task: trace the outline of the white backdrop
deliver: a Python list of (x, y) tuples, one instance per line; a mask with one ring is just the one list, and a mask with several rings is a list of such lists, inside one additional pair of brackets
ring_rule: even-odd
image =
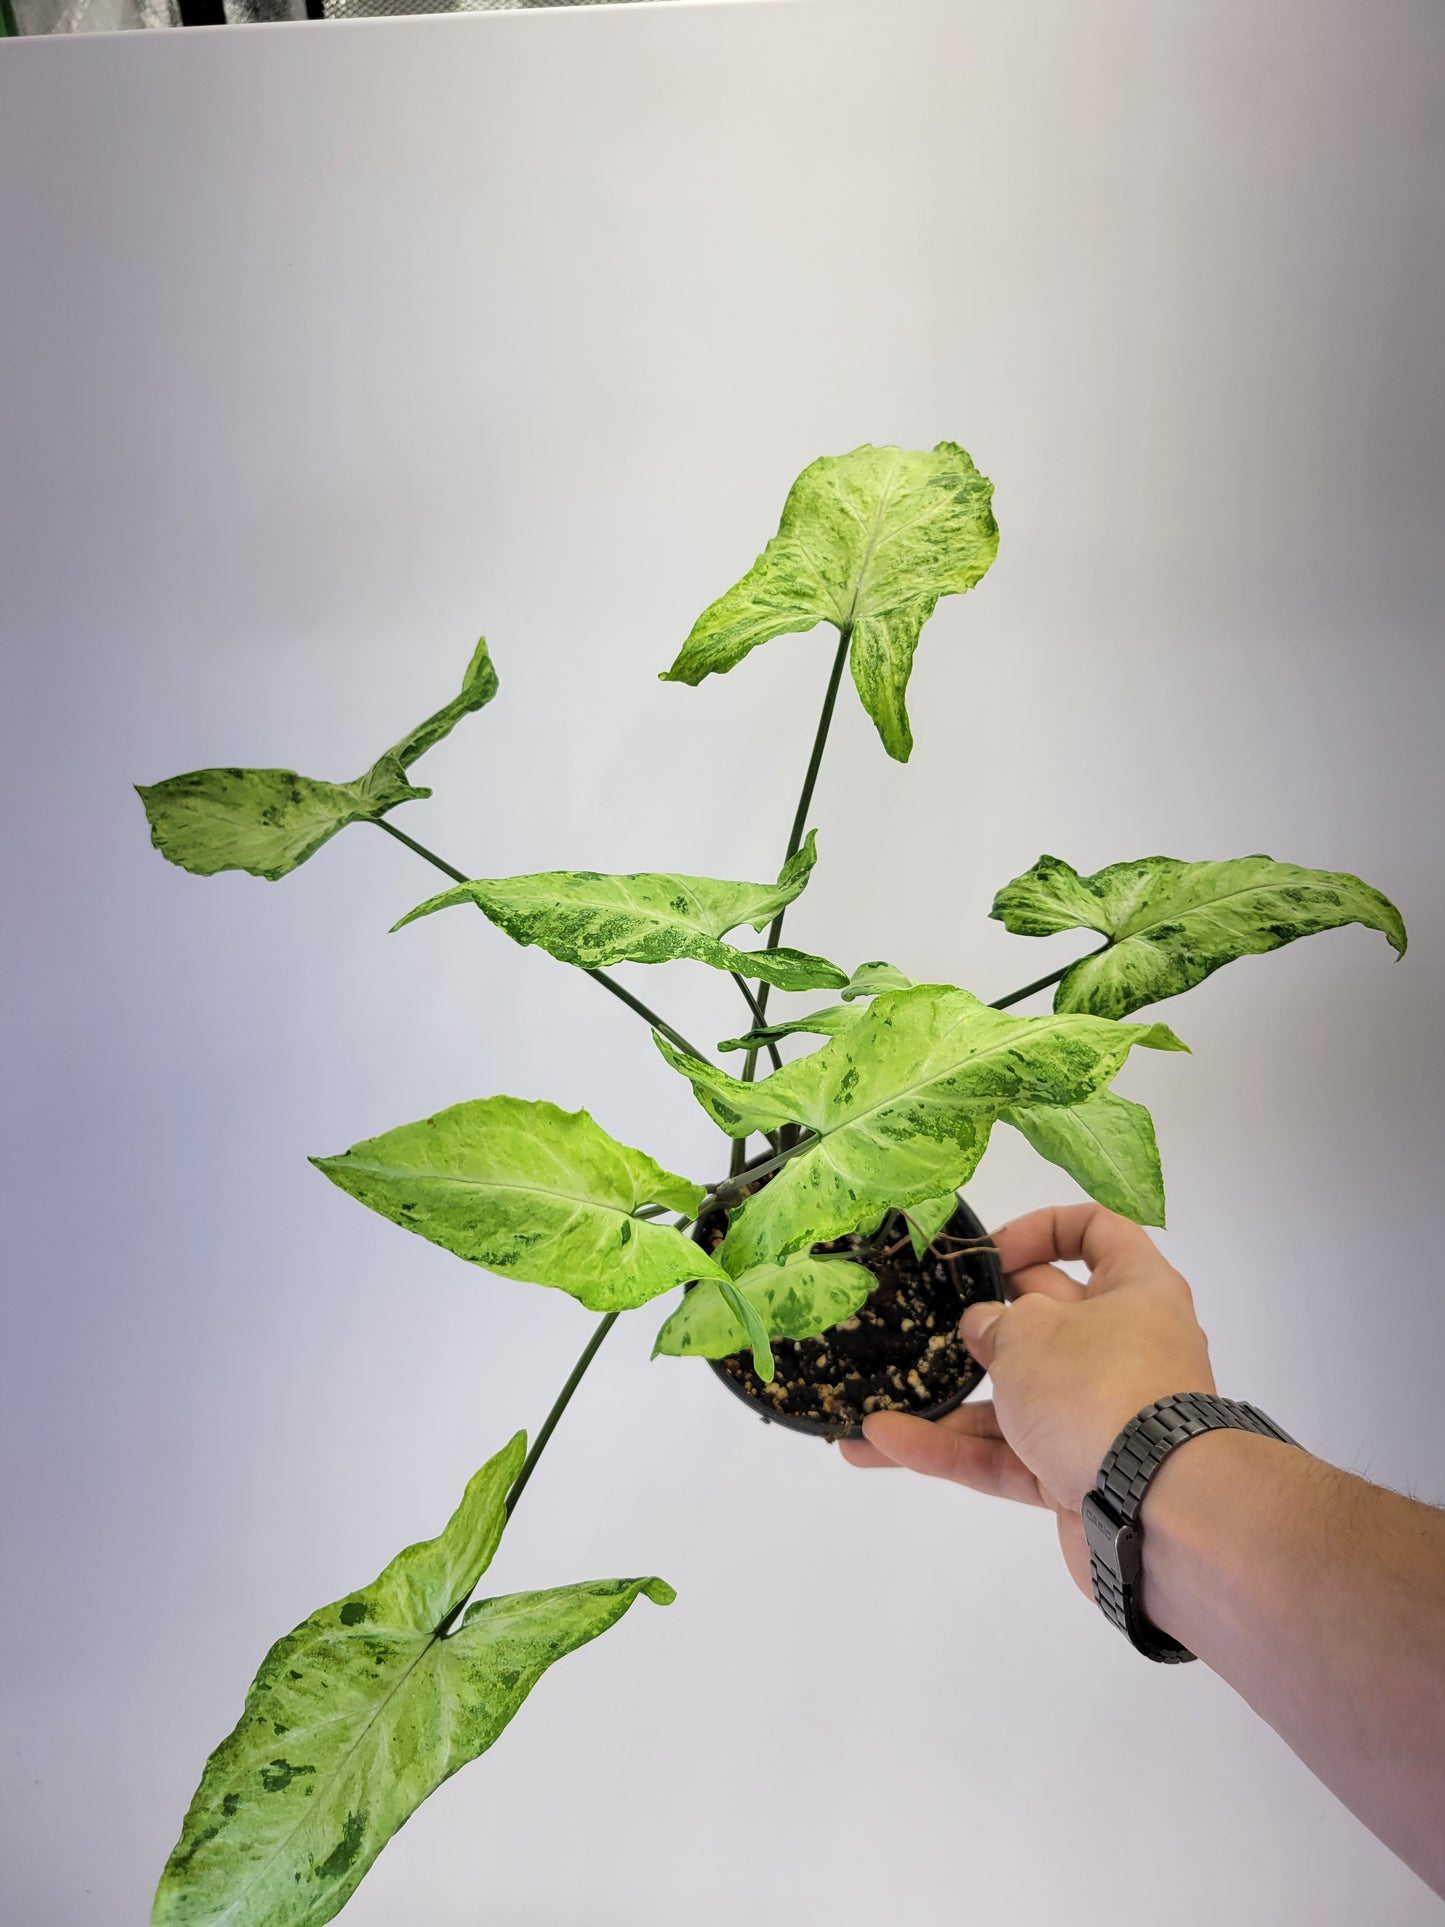
[[(269, 1640), (439, 1524), (480, 1459), (543, 1413), (592, 1321), (565, 1297), (478, 1274), (356, 1209), (304, 1160), (469, 1095), (550, 1096), (700, 1177), (719, 1162), (712, 1132), (629, 1015), (587, 981), (460, 915), (385, 934), (434, 879), (381, 834), (352, 830), (284, 884), (186, 878), (152, 853), (130, 783), (230, 760), (348, 777), (451, 690), (479, 629), (491, 636), (503, 694), (422, 766), (438, 795), (397, 820), (476, 874), (568, 865), (774, 874), (829, 659), (825, 635), (779, 642), (697, 692), (655, 682), (698, 610), (749, 564), (804, 462), (864, 441), (960, 439), (997, 483), (1001, 557), (982, 588), (941, 606), (918, 655), (913, 764), (890, 765), (847, 691), (815, 807), (822, 858), (790, 939), (999, 994), (1070, 954), (985, 921), (992, 890), (1048, 849), (1084, 868), (1142, 854), (1277, 856), (1362, 873), (1401, 903), (1414, 939), (1404, 963), (1358, 929), (1234, 967), (1165, 1011), (1196, 1053), (1132, 1063), (1120, 1086), (1155, 1107), (1170, 1190), (1169, 1252), (1194, 1280), (1222, 1382), (1342, 1465), (1445, 1497), (1444, 1314), (1435, 1243), (1442, 1054), (1440, 825), (1441, 11), (1405, 0), (938, 0), (940, 4), (670, 6), (18, 45), (0, 56), (6, 976), (6, 1434), (6, 1918), (35, 1927), (139, 1922), (195, 1781)], [(1415, 1927), (1442, 1910), (1206, 1671), (1140, 1663), (1066, 1584), (1047, 1520), (937, 1486), (847, 1472), (825, 1448), (755, 1425), (695, 1366), (646, 1359), (655, 1317), (619, 1326), (555, 1439), (492, 1573), (497, 1590), (656, 1570), (679, 1588), (548, 1677), (493, 1754), (445, 1786), (387, 1851), (345, 1916), (358, 1927), (918, 1920), (1110, 1927), (1119, 1918)], [(971, 1190), (990, 1222), (1071, 1189), (1020, 1144), (996, 1146)], [(736, 1030), (730, 985), (681, 965), (631, 979), (690, 1033)]]

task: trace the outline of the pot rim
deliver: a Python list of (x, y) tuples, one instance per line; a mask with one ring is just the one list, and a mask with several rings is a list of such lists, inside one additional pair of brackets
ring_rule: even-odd
[[(708, 1359), (706, 1363), (729, 1391), (766, 1424), (828, 1440), (863, 1438), (862, 1423), (843, 1420), (832, 1421), (769, 1410), (727, 1372), (724, 1359)], [(959, 1407), (976, 1390), (987, 1373), (974, 1362), (970, 1376), (947, 1398), (912, 1414), (925, 1419), (937, 1419)], [(946, 1228), (965, 1238), (986, 1238), (986, 1228), (965, 1199), (959, 1195), (956, 1209)], [(995, 1251), (982, 1247), (977, 1253), (989, 1274), (998, 1301), (1005, 1298), (1003, 1275)]]

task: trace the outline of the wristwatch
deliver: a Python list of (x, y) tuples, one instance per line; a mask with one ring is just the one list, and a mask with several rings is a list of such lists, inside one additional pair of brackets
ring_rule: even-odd
[(1146, 1407), (1123, 1429), (1101, 1463), (1095, 1488), (1085, 1495), (1081, 1510), (1089, 1551), (1094, 1598), (1104, 1614), (1148, 1659), (1167, 1664), (1193, 1660), (1196, 1656), (1147, 1620), (1139, 1607), (1139, 1580), (1142, 1567), (1141, 1538), (1138, 1515), (1149, 1482), (1167, 1456), (1190, 1438), (1214, 1429), (1239, 1429), (1294, 1445), (1298, 1443), (1255, 1407), (1211, 1395), (1192, 1393), (1168, 1396)]

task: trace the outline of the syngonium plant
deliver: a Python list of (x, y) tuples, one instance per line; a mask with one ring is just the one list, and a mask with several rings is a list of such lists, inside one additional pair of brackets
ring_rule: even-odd
[[(519, 1434), (478, 1471), (439, 1537), (404, 1549), (374, 1582), (315, 1612), (267, 1653), (234, 1730), (212, 1754), (160, 1882), (152, 1921), (178, 1927), (313, 1927), (338, 1913), (388, 1839), (446, 1777), (490, 1747), (547, 1667), (614, 1624), (640, 1594), (666, 1605), (673, 1590), (657, 1577), (610, 1579), (472, 1601), (551, 1430), (616, 1317), (681, 1291), (657, 1334), (654, 1356), (750, 1357), (759, 1381), (773, 1377), (772, 1341), (806, 1341), (852, 1319), (878, 1282), (867, 1264), (825, 1248), (865, 1233), (864, 1255), (903, 1227), (921, 1258), (943, 1231), (998, 1122), (1012, 1127), (1102, 1204), (1146, 1224), (1164, 1224), (1163, 1182), (1150, 1112), (1110, 1088), (1133, 1048), (1185, 1049), (1167, 1025), (1126, 1021), (1238, 959), (1353, 922), (1381, 932), (1402, 955), (1406, 931), (1390, 900), (1357, 878), (1255, 855), (1215, 862), (1143, 856), (1084, 875), (1050, 855), (998, 891), (990, 914), (1020, 936), (1094, 931), (1099, 946), (992, 1004), (955, 985), (913, 982), (891, 963), (842, 966), (780, 943), (786, 912), (806, 887), (818, 853), (807, 818), (845, 666), (889, 756), (906, 762), (913, 746), (905, 700), (918, 638), (940, 597), (974, 587), (996, 556), (992, 487), (960, 446), (944, 441), (929, 452), (867, 446), (813, 462), (791, 487), (778, 530), (746, 575), (701, 614), (664, 679), (693, 685), (732, 668), (763, 641), (829, 624), (838, 640), (781, 871), (774, 883), (576, 870), (473, 879), (391, 824), (390, 810), (431, 793), (410, 783), (410, 765), (498, 691), (485, 641), (476, 646), (459, 694), (350, 783), (319, 782), (288, 770), (208, 768), (140, 789), (155, 844), (170, 861), (200, 876), (234, 868), (275, 881), (352, 823), (376, 824), (451, 879), (400, 921), (471, 905), (514, 940), (583, 970), (649, 1023), (656, 1046), (732, 1143), (728, 1176), (696, 1183), (615, 1139), (587, 1113), (505, 1094), (466, 1100), (313, 1161), (332, 1182), (382, 1216), (490, 1272), (564, 1291), (601, 1317), (531, 1449)], [(607, 973), (613, 965), (695, 960), (736, 980), (750, 1023), (716, 1050), (743, 1056), (734, 1076)], [(770, 991), (837, 993), (812, 1012), (769, 1022)], [(1052, 985), (1053, 1011), (1019, 1018), (1007, 1009)], [(810, 1036), (822, 1045), (784, 1064), (778, 1044)], [(727, 1229), (710, 1250), (692, 1234), (704, 1218)], [(728, 941), (745, 925), (767, 936), (760, 949)]]

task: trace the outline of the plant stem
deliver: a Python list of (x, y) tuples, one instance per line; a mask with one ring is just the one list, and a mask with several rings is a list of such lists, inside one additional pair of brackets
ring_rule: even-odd
[(1047, 975), (993, 1002), (989, 1007), (1000, 1010), (1005, 1009), (1035, 993), (1058, 983), (1078, 963), (1100, 954), (1111, 946), (1107, 942), (1094, 951), (1086, 953), (1084, 958), (1074, 959)]
[[(741, 1174), (749, 1182), (756, 1178), (770, 1174), (809, 1148), (816, 1141), (817, 1133), (812, 1134), (762, 1162), (750, 1165)], [(684, 1221), (684, 1226), (697, 1222), (712, 1209), (732, 1203), (738, 1172), (730, 1171), (728, 1178), (720, 1182), (703, 1200), (694, 1218)]]
[(381, 817), (372, 817), (372, 821), (381, 829), (455, 881), (465, 883), (469, 880), (463, 872), (457, 869), (435, 853)]
[(620, 1314), (614, 1311), (602, 1317), (548, 1414), (506, 1499), (506, 1514), (510, 1518), (532, 1473), (556, 1426), (606, 1336)]
[[(843, 672), (851, 642), (852, 630), (851, 622), (840, 630), (839, 641), (830, 673), (812, 749), (790, 834), (785, 862), (796, 853), (802, 842), (808, 813), (819, 773)], [(786, 909), (786, 905), (777, 914), (767, 934), (767, 948), (776, 948), (782, 931)], [(770, 985), (760, 983), (756, 1006), (759, 1023), (765, 1021)], [(743, 1082), (752, 1082), (755, 1076), (758, 1051), (748, 1051), (741, 1076)]]
[[(509, 1521), (533, 1471), (555, 1428), (604, 1339), (620, 1314), (613, 1312), (602, 1317), (554, 1403), (505, 1499), (505, 1514)], [(471, 1595), (470, 1591), (444, 1618), (436, 1629), (436, 1638), (445, 1637), (465, 1609)]]
[[(794, 856), (802, 843), (807, 819), (828, 736), (837, 696), (852, 637), (852, 628), (850, 623), (841, 630), (810, 757), (785, 854), (785, 862)], [(787, 905), (777, 913), (767, 935), (767, 948), (776, 947), (782, 931)], [(765, 1013), (770, 987), (764, 982), (760, 987), (758, 1000), (760, 1014)]]
[(648, 1006), (619, 983), (600, 969), (586, 968), (585, 973), (611, 992), (616, 997), (642, 1017), (656, 1030), (660, 1032), (685, 1054), (704, 1062), (708, 1061), (703, 1053)]
[[(706, 1061), (703, 1053), (649, 1007), (601, 969), (586, 968), (585, 973), (623, 1002), (686, 1054)], [(381, 817), (368, 819), (456, 882), (465, 883), (469, 881), (466, 875), (429, 849)]]
[[(763, 1007), (755, 996), (745, 978), (736, 972), (731, 972), (732, 977), (747, 1003), (758, 1028), (766, 1027), (766, 1014)], [(782, 1067), (781, 1059), (775, 1044), (769, 1041), (767, 1047), (774, 1069), (779, 1071)]]

